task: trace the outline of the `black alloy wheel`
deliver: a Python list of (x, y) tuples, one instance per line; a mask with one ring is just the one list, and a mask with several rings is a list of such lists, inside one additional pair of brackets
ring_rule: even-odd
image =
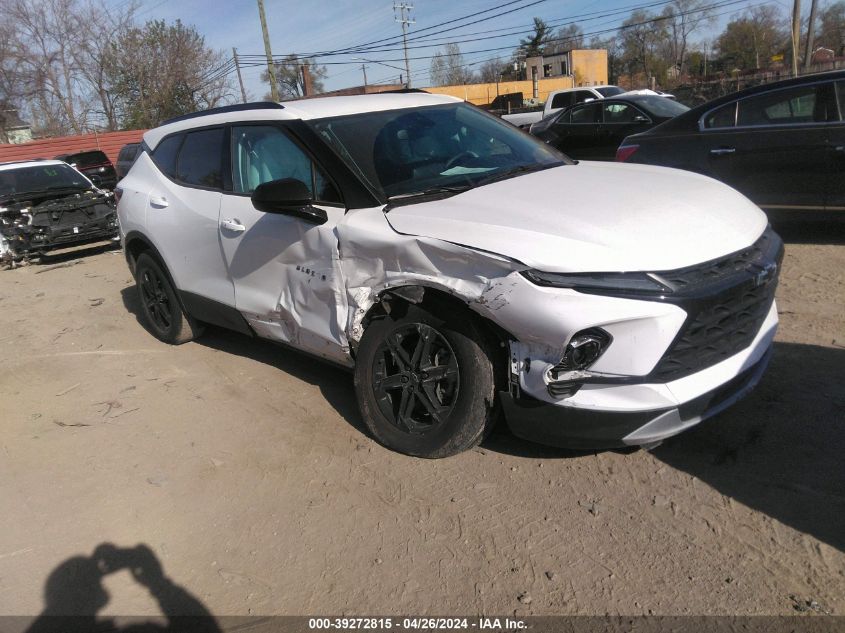
[(423, 323), (414, 323), (401, 326), (389, 334), (378, 347), (373, 367), (372, 386), (374, 397), (383, 415), (399, 430), (414, 434), (424, 434), (441, 426), (452, 412), (459, 393), (460, 373), (455, 353), (446, 338), (432, 327)]
[(479, 320), (470, 313), (434, 304), (436, 314), (416, 305), (398, 306), (389, 314), (373, 320), (366, 329), (359, 343), (355, 360), (355, 388), (362, 417), (368, 429), (377, 441), (391, 449), (410, 455), (429, 458), (441, 458), (464, 451), (481, 442), (494, 426), (498, 413), (491, 346), (481, 331)]
[(202, 326), (184, 311), (169, 276), (159, 261), (146, 251), (139, 256), (135, 265), (136, 284), (141, 305), (142, 324), (158, 339), (171, 344), (180, 344), (194, 339), (202, 333)]
[(157, 271), (151, 268), (147, 268), (142, 271), (139, 281), (139, 285), (145, 314), (151, 323), (163, 334), (168, 332), (172, 324), (172, 307), (168, 296), (163, 287), (163, 280)]

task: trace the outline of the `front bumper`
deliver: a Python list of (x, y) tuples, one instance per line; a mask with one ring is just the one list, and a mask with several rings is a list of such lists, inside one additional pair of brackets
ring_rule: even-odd
[(762, 356), (750, 366), (723, 384), (677, 406), (637, 411), (608, 411), (559, 406), (524, 395), (516, 399), (508, 392), (499, 393), (506, 420), (513, 433), (519, 437), (540, 443), (570, 448), (604, 449), (651, 444), (675, 435), (721, 412), (742, 398), (756, 386), (768, 365), (772, 351), (769, 345)]

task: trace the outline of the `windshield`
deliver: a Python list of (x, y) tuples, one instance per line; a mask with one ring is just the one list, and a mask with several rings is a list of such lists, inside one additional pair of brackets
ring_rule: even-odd
[(615, 96), (621, 94), (625, 92), (622, 88), (615, 86), (608, 86), (604, 87), (599, 87), (594, 89), (601, 94), (605, 98)]
[(567, 160), (554, 149), (525, 134), (509, 124), (468, 105), (457, 103), (452, 104), (375, 112), (315, 120), (308, 122), (323, 139), (376, 191), (388, 198), (440, 188), (475, 186), (505, 173), (517, 173), (562, 164)]
[(690, 108), (672, 99), (659, 96), (646, 96), (636, 102), (642, 105), (651, 113), (657, 116), (664, 117), (673, 117), (688, 111)]
[(9, 197), (37, 192), (65, 189), (89, 189), (93, 185), (81, 174), (66, 164), (47, 164), (43, 165), (21, 167), (10, 169), (0, 170), (0, 197)]

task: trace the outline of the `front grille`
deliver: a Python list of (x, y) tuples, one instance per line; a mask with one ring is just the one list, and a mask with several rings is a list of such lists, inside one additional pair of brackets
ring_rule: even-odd
[(774, 231), (768, 230), (752, 247), (717, 260), (683, 270), (660, 274), (661, 278), (669, 281), (678, 289), (679, 305), (687, 311), (687, 319), (672, 344), (651, 373), (651, 377), (663, 383), (693, 374), (724, 360), (748, 347), (756, 336), (772, 305), (777, 284), (777, 269), (773, 269), (772, 264), (778, 265), (782, 256), (782, 243)]
[(745, 273), (754, 266), (761, 266), (767, 261), (776, 261), (781, 244), (781, 240), (773, 230), (769, 227), (754, 244), (747, 248), (724, 257), (693, 266), (672, 271), (659, 273), (661, 280), (668, 281), (675, 291), (681, 293), (693, 291), (702, 287), (721, 282), (732, 276)]

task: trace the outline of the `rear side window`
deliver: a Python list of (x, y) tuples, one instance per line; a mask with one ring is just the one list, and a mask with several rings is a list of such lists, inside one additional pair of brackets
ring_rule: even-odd
[(167, 176), (174, 179), (176, 178), (176, 160), (178, 152), (184, 138), (184, 134), (179, 134), (169, 137), (160, 142), (152, 154), (152, 158), (157, 167)]
[(817, 86), (801, 86), (762, 94), (740, 101), (738, 105), (737, 126), (760, 126), (811, 123), (817, 120), (816, 116)]
[(187, 133), (178, 155), (177, 168), (177, 179), (185, 184), (218, 189), (223, 189), (223, 151), (224, 131), (223, 127)]

